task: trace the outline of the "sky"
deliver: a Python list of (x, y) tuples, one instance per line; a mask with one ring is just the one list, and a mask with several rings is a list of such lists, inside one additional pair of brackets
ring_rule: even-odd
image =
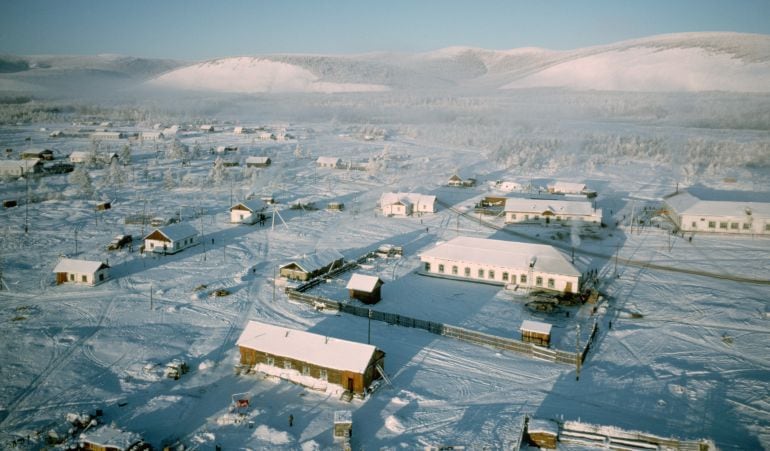
[(597, 0), (587, 1), (509, 0), (328, 0), (219, 0), (0, 0), (0, 53), (21, 55), (40, 54), (67, 54), (88, 55), (108, 53), (145, 57), (173, 58), (193, 61), (219, 57), (276, 53), (350, 54), (384, 51), (403, 52), (423, 52), (451, 46), (468, 46), (495, 49), (531, 47), (565, 50), (667, 33), (703, 31), (725, 31), (770, 34), (770, 0)]

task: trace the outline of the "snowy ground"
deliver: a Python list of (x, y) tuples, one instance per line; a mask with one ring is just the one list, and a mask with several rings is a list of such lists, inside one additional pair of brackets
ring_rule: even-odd
[[(156, 143), (133, 144), (132, 164), (123, 171), (125, 182), (102, 184), (110, 169), (91, 170), (97, 198), (113, 200), (113, 209), (99, 213), (61, 174), (32, 183), (32, 192), (46, 192), (51, 200), (0, 211), (2, 279), (8, 289), (0, 292), (0, 335), (4, 344), (0, 360), (0, 444), (30, 434), (29, 450), (42, 447), (45, 432), (62, 424), (66, 413), (104, 409), (104, 420), (141, 435), (156, 447), (177, 440), (200, 449), (331, 448), (333, 411), (353, 409), (355, 447), (389, 449), (449, 445), (506, 447), (516, 440), (523, 415), (605, 424), (683, 438), (713, 438), (720, 448), (754, 449), (770, 447), (770, 355), (767, 350), (770, 286), (619, 264), (616, 271), (613, 256), (665, 266), (765, 279), (770, 272), (770, 239), (697, 235), (692, 242), (651, 226), (632, 230), (623, 218), (673, 191), (677, 178), (674, 170), (632, 160), (621, 166), (598, 166), (588, 175), (564, 166), (526, 175), (502, 168), (474, 148), (458, 148), (396, 134), (384, 141), (364, 141), (343, 132), (339, 124), (299, 124), (297, 141), (263, 143), (248, 135), (188, 133), (179, 138), (201, 154), (186, 167), (156, 151)], [(290, 302), (272, 280), (276, 266), (294, 256), (332, 246), (351, 259), (384, 243), (404, 246), (404, 258), (369, 262), (362, 272), (379, 275), (385, 282), (380, 309), (516, 338), (521, 319), (538, 318), (555, 324), (555, 347), (571, 350), (576, 325), (600, 320), (600, 333), (577, 381), (574, 368), (472, 345), (417, 330), (372, 323), (372, 342), (386, 352), (386, 370), (393, 381), (366, 400), (349, 403), (287, 383), (233, 374), (238, 355), (234, 342), (248, 319), (259, 319), (350, 340), (367, 341), (367, 323), (364, 319), (321, 312)], [(585, 180), (595, 183), (608, 227), (581, 235), (575, 263), (581, 271), (597, 268), (607, 300), (594, 315), (589, 306), (572, 308), (570, 316), (536, 316), (522, 307), (523, 297), (492, 286), (417, 276), (418, 252), (459, 234), (517, 240), (522, 234), (570, 247), (570, 229), (511, 226), (500, 232), (442, 209), (434, 215), (402, 219), (384, 217), (374, 208), (381, 192), (394, 190), (434, 193), (444, 202), (466, 212), (478, 197), (488, 192), (487, 181), (507, 178)], [(143, 234), (142, 226), (123, 224), (124, 216), (145, 212), (168, 216), (178, 212), (204, 233), (203, 244), (171, 256), (140, 256), (137, 248), (106, 253), (105, 245), (118, 233)], [(110, 259), (112, 280), (96, 287), (55, 286), (51, 269), (60, 255), (87, 259)], [(238, 181), (206, 182), (216, 156), (207, 150), (227, 143), (242, 147), (233, 160), (267, 153), (275, 164), (239, 179), (240, 168), (230, 169)], [(251, 193), (273, 195), (279, 202), (274, 227), (227, 224), (227, 206)], [(47, 133), (65, 123), (0, 128), (3, 147), (24, 148), (26, 136), (54, 147), (63, 154), (92, 145), (87, 139), (46, 140)], [(380, 156), (378, 171), (317, 170), (313, 162), (320, 155), (363, 163)], [(246, 423), (226, 425), (232, 393), (250, 392), (253, 404)], [(186, 360), (192, 369), (178, 381), (162, 378), (162, 365), (176, 357)], [(480, 179), (480, 187), (465, 190), (440, 187), (457, 170)], [(0, 186), (2, 198), (25, 198), (25, 183), (5, 180)], [(341, 300), (349, 273), (315, 291)], [(290, 210), (288, 204), (315, 201), (320, 211)], [(346, 211), (332, 212), (322, 209), (331, 199), (345, 202)], [(767, 174), (739, 188), (767, 188)], [(747, 132), (739, 137), (748, 141), (766, 139), (766, 133)], [(684, 136), (694, 132), (674, 127), (656, 133)], [(209, 296), (218, 287), (232, 291), (228, 297)], [(564, 124), (565, 134), (586, 124)], [(31, 230), (23, 233), (26, 214)]]

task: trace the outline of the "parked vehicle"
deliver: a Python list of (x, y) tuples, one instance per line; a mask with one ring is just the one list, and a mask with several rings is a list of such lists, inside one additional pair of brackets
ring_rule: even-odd
[(116, 250), (120, 249), (124, 247), (132, 242), (132, 235), (117, 235), (109, 244), (107, 247), (107, 250)]

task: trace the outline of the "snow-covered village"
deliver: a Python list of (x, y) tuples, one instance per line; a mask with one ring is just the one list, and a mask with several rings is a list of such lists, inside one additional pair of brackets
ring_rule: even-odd
[(770, 34), (692, 32), (658, 35), (560, 51), (523, 46), (507, 51), (455, 46), (426, 52), (307, 55), (294, 53), (181, 60), (108, 55), (82, 56), (21, 53), (0, 58), (0, 448), (24, 450), (491, 449), (770, 450)]

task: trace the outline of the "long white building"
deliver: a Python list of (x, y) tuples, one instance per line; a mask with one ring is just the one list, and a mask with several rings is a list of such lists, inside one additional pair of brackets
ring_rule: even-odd
[(601, 223), (602, 217), (602, 209), (595, 209), (591, 201), (585, 200), (564, 200), (517, 198), (507, 198), (504, 209), (506, 223), (531, 223), (535, 222), (546, 223), (559, 223), (579, 221), (585, 223)]
[(457, 237), (449, 241), (439, 244), (420, 255), (423, 273), (429, 275), (503, 285), (516, 284), (522, 287), (569, 293), (578, 293), (581, 273), (557, 250), (553, 246), (471, 237)]
[[(667, 214), (680, 230), (687, 232), (702, 232), (770, 235), (770, 201), (747, 201), (735, 200), (735, 196), (730, 192), (715, 193), (713, 197), (718, 200), (704, 200), (689, 192), (683, 191), (668, 197), (664, 199), (666, 206)], [(723, 199), (719, 201), (719, 194), (724, 194)]]

